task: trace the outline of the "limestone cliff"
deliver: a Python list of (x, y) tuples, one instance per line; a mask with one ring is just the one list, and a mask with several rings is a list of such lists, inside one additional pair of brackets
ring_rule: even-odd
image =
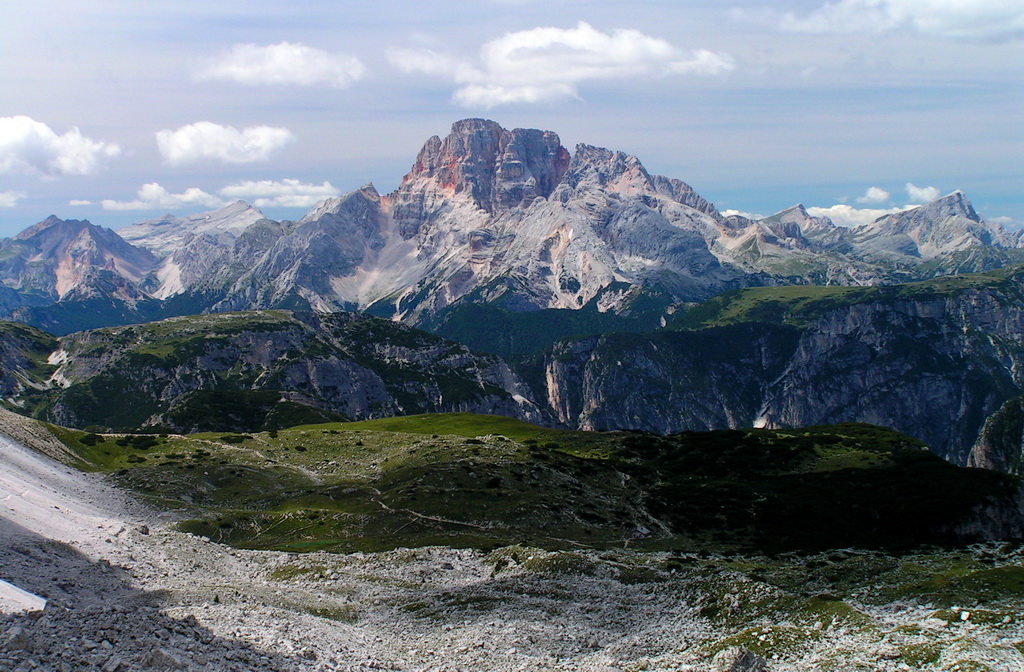
[(968, 466), (986, 468), (1020, 475), (1024, 474), (1024, 396), (1017, 396), (1009, 400), (986, 420), (981, 432), (969, 455)]
[(783, 300), (785, 293), (741, 293), (721, 301), (720, 311), (695, 327), (652, 334), (609, 335), (559, 343), (543, 358), (542, 371), (531, 376), (560, 422), (587, 429), (631, 428), (663, 433), (687, 430), (754, 426), (774, 428), (857, 421), (891, 427), (925, 441), (934, 452), (957, 464), (965, 464), (986, 418), (1024, 388), (1024, 269), (1016, 272), (869, 290), (809, 290), (817, 299)]

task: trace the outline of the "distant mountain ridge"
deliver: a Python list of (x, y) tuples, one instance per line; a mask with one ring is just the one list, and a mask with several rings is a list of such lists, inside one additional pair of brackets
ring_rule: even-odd
[(76, 298), (104, 291), (97, 285), (100, 279), (119, 279), (125, 282), (115, 282), (123, 291), (118, 296), (126, 300), (142, 295), (134, 286), (141, 282), (156, 263), (156, 258), (146, 250), (133, 246), (109, 229), (93, 225), (87, 221), (65, 220), (52, 216), (23, 231), (13, 238), (0, 242), (0, 269), (6, 286), (22, 294), (41, 299), (65, 300), (70, 295)]
[(220, 240), (233, 240), (252, 224), (266, 218), (259, 210), (240, 200), (232, 204), (213, 211), (178, 217), (168, 214), (161, 218), (141, 221), (117, 230), (117, 234), (128, 242), (149, 250), (159, 258), (166, 258), (190, 238), (201, 235), (208, 235)]
[[(449, 136), (429, 138), (397, 190), (381, 196), (371, 184), (316, 205), (299, 221), (273, 222), (242, 201), (211, 212), (139, 222), (114, 232), (83, 222), (52, 217), (0, 243), (0, 316), (28, 322), (61, 333), (84, 326), (130, 322), (183, 313), (273, 308), (366, 311), (417, 325), (437, 322), (446, 311), (461, 303), (489, 304), (512, 312), (588, 308), (613, 314), (628, 314), (642, 296), (647, 310), (707, 298), (725, 290), (748, 286), (803, 284), (883, 284), (998, 267), (1024, 257), (1022, 238), (982, 219), (961, 191), (856, 228), (843, 228), (798, 206), (760, 220), (724, 215), (682, 181), (648, 173), (637, 157), (580, 143), (570, 154), (554, 132), (531, 129), (506, 130), (491, 120), (469, 119), (454, 123)], [(98, 317), (90, 321), (81, 317), (83, 298)]]

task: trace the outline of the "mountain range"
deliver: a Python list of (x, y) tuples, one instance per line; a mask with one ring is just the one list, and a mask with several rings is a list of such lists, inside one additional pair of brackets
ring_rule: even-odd
[(383, 196), (371, 185), (320, 203), (298, 221), (273, 221), (242, 201), (208, 213), (143, 221), (115, 232), (84, 221), (49, 218), (0, 243), (0, 318), (0, 391), (6, 405), (61, 424), (126, 430), (241, 431), (326, 419), (358, 419), (423, 412), (464, 411), (499, 413), (548, 425), (582, 429), (630, 429), (660, 433), (754, 426), (776, 428), (854, 421), (881, 424), (918, 438), (948, 461), (1018, 472), (1022, 453), (1017, 405), (1024, 386), (1023, 239), (982, 218), (961, 191), (851, 229), (812, 215), (800, 204), (762, 220), (724, 215), (682, 181), (648, 173), (635, 156), (581, 144), (570, 154), (554, 133), (471, 119), (455, 123), (448, 137), (428, 139), (398, 189)]
[(571, 154), (552, 131), (503, 128), (490, 120), (468, 119), (455, 123), (447, 138), (430, 137), (396, 191), (381, 196), (371, 184), (316, 205), (300, 221), (273, 221), (242, 201), (208, 213), (143, 221), (114, 232), (84, 221), (49, 218), (0, 243), (0, 317), (22, 321), (58, 333), (191, 313), (273, 308), (364, 311), (419, 326), (438, 324), (454, 306), (487, 305), (518, 314), (545, 309), (590, 310), (611, 315), (628, 315), (640, 310), (662, 314), (669, 305), (706, 299), (725, 290), (748, 286), (807, 284), (872, 285), (989, 269), (1024, 259), (1022, 236), (982, 219), (962, 192), (850, 229), (825, 218), (811, 216), (800, 204), (763, 220), (724, 215), (682, 181), (648, 173), (636, 157), (580, 143)]

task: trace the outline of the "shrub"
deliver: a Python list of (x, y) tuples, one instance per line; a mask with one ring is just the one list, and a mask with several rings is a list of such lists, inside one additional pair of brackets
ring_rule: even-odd
[(102, 443), (105, 441), (104, 437), (94, 433), (88, 433), (83, 436), (80, 441), (83, 445), (94, 446), (98, 443)]
[(220, 440), (226, 443), (236, 444), (245, 442), (253, 439), (253, 437), (249, 435), (241, 434), (234, 434), (232, 435), (225, 435), (220, 437)]

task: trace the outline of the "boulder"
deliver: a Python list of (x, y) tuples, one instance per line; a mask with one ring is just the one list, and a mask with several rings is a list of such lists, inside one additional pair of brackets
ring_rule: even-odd
[(730, 647), (719, 652), (712, 660), (712, 672), (767, 672), (767, 662), (764, 658), (743, 647)]

